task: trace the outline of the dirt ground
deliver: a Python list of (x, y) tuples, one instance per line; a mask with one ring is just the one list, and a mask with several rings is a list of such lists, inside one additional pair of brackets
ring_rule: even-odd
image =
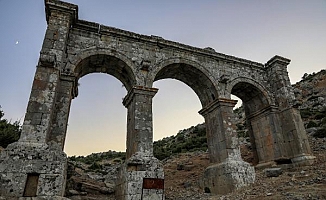
[[(177, 200), (188, 199), (216, 200), (218, 199), (225, 200), (248, 199), (258, 200), (263, 199), (271, 200), (288, 199), (294, 200), (319, 199), (326, 199), (326, 138), (315, 138), (309, 137), (312, 150), (316, 158), (313, 165), (286, 169), (283, 169), (283, 173), (277, 177), (267, 177), (262, 169), (256, 170), (256, 180), (254, 184), (240, 189), (228, 195), (214, 195), (205, 193), (199, 186), (199, 180), (205, 168), (209, 165), (209, 161), (207, 153), (204, 152), (188, 153), (181, 154), (165, 161), (164, 165), (165, 173), (165, 189), (166, 199), (173, 199)], [(246, 152), (245, 160), (250, 159), (250, 151)]]
[[(250, 200), (259, 200), (263, 199), (270, 200), (317, 200), (326, 199), (326, 138), (313, 138), (309, 136), (309, 140), (313, 153), (316, 158), (313, 165), (284, 169), (281, 175), (277, 177), (267, 177), (262, 169), (256, 169), (256, 182), (227, 195), (214, 195), (209, 193), (205, 193), (203, 189), (199, 187), (199, 181), (204, 171), (209, 164), (208, 153), (204, 152), (183, 153), (163, 161), (165, 174), (165, 188), (166, 200)], [(92, 192), (93, 187), (87, 187), (85, 195), (77, 195), (68, 197), (73, 200), (111, 200), (115, 199), (113, 194), (105, 195)], [(241, 151), (243, 155), (243, 159), (249, 162), (252, 161), (252, 153), (246, 145), (241, 145)], [(89, 186), (93, 182), (87, 182)], [(99, 189), (95, 188), (96, 192)], [(92, 185), (98, 185), (94, 183)]]

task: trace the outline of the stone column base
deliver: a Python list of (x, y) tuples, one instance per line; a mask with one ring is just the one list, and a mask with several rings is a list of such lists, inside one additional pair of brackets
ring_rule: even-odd
[(313, 164), (316, 157), (314, 156), (309, 155), (305, 154), (301, 155), (295, 157), (291, 159), (292, 163), (295, 167), (298, 166), (312, 165)]
[(249, 185), (255, 181), (255, 172), (254, 167), (250, 166), (250, 164), (239, 159), (239, 160), (226, 159), (224, 162), (212, 165), (208, 167), (205, 171), (201, 181), (201, 187), (206, 191), (204, 192), (209, 192), (215, 194), (226, 194), (245, 186)]
[(39, 198), (49, 199), (53, 197), (63, 197), (65, 189), (66, 181), (67, 157), (58, 145), (52, 145), (24, 142), (17, 142), (9, 145), (0, 155), (0, 193), (2, 197), (6, 197), (8, 199), (32, 199), (24, 196), (35, 196)]
[(152, 156), (145, 155), (142, 153), (138, 152), (128, 159), (120, 167), (118, 176), (116, 184), (116, 193), (115, 195), (117, 200), (132, 200), (136, 199), (149, 200), (161, 200), (165, 199), (164, 194), (164, 176), (163, 167), (159, 160)]

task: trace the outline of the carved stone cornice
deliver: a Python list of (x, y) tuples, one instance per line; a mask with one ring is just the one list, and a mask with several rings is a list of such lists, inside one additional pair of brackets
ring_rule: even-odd
[(279, 111), (277, 106), (273, 105), (268, 105), (270, 106), (267, 106), (255, 112), (250, 114), (251, 115), (246, 116), (246, 118), (252, 120), (250, 119), (255, 119), (257, 117), (261, 117), (263, 113), (264, 114), (277, 113)]
[(222, 98), (220, 98), (215, 100), (206, 106), (197, 113), (202, 114), (200, 115), (204, 116), (213, 111), (217, 109), (222, 106), (232, 107), (232, 108), (236, 105), (237, 101), (237, 100), (228, 99)]
[(55, 68), (56, 62), (56, 55), (54, 54), (50, 54), (42, 53), (41, 51), (39, 59), (39, 63), (38, 66), (47, 67), (51, 67)]
[(57, 0), (44, 0), (45, 5), (46, 19), (48, 24), (49, 22), (49, 17), (51, 16), (51, 12), (54, 11), (59, 11), (63, 13), (67, 13), (71, 18), (70, 17), (71, 22), (73, 22), (77, 21), (78, 17), (78, 6), (76, 5), (65, 2), (64, 2)]
[(281, 64), (279, 65), (287, 66), (291, 61), (292, 60), (276, 55), (270, 59), (265, 65), (266, 68), (271, 67), (276, 64)]
[(127, 108), (132, 101), (135, 95), (144, 95), (152, 97), (150, 98), (154, 97), (158, 90), (157, 88), (149, 88), (141, 86), (133, 86), (129, 91), (125, 98), (123, 100), (123, 105)]

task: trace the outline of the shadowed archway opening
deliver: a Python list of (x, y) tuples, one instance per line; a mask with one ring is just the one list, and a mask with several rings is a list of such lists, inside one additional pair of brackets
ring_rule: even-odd
[(234, 110), (237, 122), (237, 129), (238, 135), (240, 139), (241, 148), (240, 148), (243, 159), (253, 165), (257, 165), (260, 161), (262, 156), (261, 155), (265, 149), (260, 145), (263, 143), (259, 142), (264, 139), (262, 135), (265, 131), (269, 130), (265, 130), (258, 126), (257, 128), (253, 128), (253, 125), (261, 124), (258, 118), (256, 117), (262, 114), (260, 112), (269, 106), (269, 103), (266, 97), (262, 91), (251, 83), (243, 82), (239, 82), (234, 85), (232, 89), (231, 94), (241, 99), (242, 103), (242, 106), (235, 109)]

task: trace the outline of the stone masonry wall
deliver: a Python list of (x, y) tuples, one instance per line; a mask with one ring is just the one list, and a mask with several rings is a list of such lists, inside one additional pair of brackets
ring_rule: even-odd
[[(283, 158), (296, 164), (310, 163), (313, 158), (299, 112), (294, 106), (295, 99), (287, 72), (287, 66), (291, 61), (276, 55), (265, 64), (255, 62), (216, 52), (210, 47), (198, 48), (166, 40), (158, 36), (148, 36), (78, 19), (78, 6), (57, 0), (45, 0), (46, 19), (48, 24), (36, 71), (20, 140), (1, 153), (0, 160), (0, 187), (1, 195), (13, 197), (21, 197), (25, 195), (26, 189), (29, 185), (28, 177), (38, 182), (37, 187), (33, 186), (30, 192), (36, 192), (36, 196), (48, 197), (63, 196), (66, 170), (66, 156), (63, 151), (71, 102), (78, 94), (78, 79), (90, 73), (107, 73), (121, 81), (129, 92), (123, 103), (128, 110), (127, 131), (127, 159), (120, 171), (117, 193), (117, 199), (138, 199), (142, 194), (144, 199), (164, 199), (162, 188), (164, 177), (163, 168), (157, 159), (153, 157), (152, 98), (158, 90), (152, 87), (155, 81), (168, 78), (177, 79), (188, 85), (197, 94), (203, 108), (200, 112), (205, 118), (208, 132), (207, 137), (212, 165), (205, 170), (202, 183), (214, 193), (230, 192), (253, 182), (255, 178), (254, 169), (241, 159), (238, 140), (234, 127), (232, 109), (236, 102), (231, 99), (231, 94), (237, 95), (243, 102), (246, 112), (248, 128), (258, 161), (260, 165), (272, 164)], [(157, 181), (160, 185), (149, 189), (146, 185), (145, 180)]]

